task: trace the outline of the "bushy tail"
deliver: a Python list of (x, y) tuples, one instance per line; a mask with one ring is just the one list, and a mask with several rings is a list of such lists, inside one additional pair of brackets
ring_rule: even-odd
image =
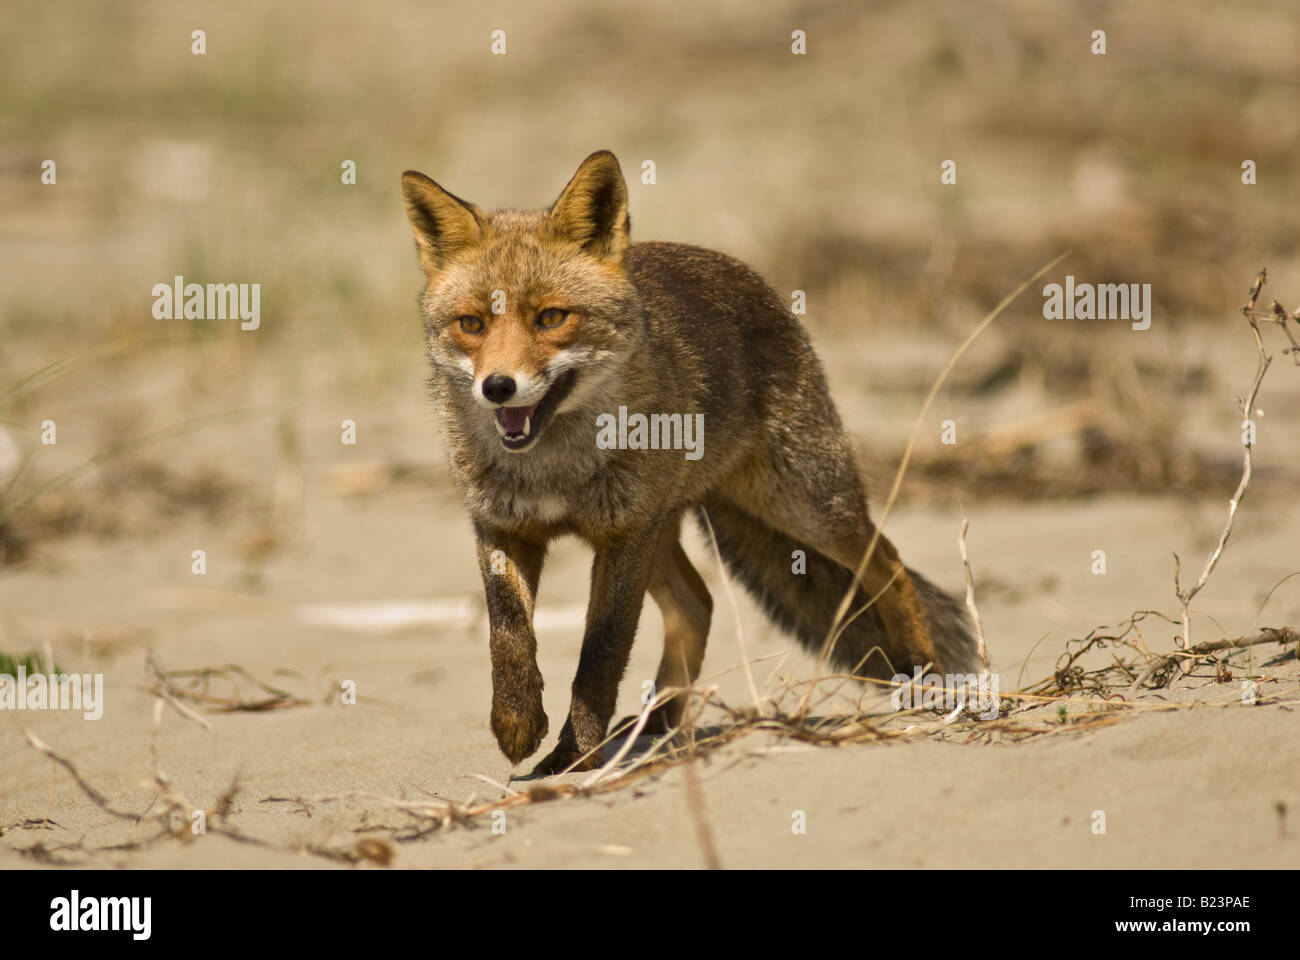
[[(725, 502), (711, 501), (706, 508), (718, 550), (731, 574), (747, 588), (778, 626), (790, 632), (812, 653), (820, 652), (838, 607), (850, 584), (853, 573), (839, 564)], [(907, 568), (927, 618), (942, 669), (949, 674), (978, 672), (980, 668), (973, 628), (964, 604), (912, 569)], [(839, 637), (832, 654), (832, 663), (845, 672), (858, 668), (858, 675), (886, 679), (897, 673), (907, 673), (924, 664), (888, 663), (882, 652), (890, 649), (879, 612), (872, 606), (852, 620)], [(806, 573), (793, 573), (793, 552), (802, 549), (806, 555)], [(850, 612), (856, 611), (871, 600), (859, 584)], [(700, 520), (707, 536), (709, 527)]]

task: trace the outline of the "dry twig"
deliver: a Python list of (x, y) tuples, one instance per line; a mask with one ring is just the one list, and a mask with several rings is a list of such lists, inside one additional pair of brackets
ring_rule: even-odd
[[(1254, 445), (1253, 414), (1260, 386), (1272, 360), (1265, 351), (1254, 307), (1263, 286), (1267, 281), (1267, 270), (1261, 269), (1249, 294), (1250, 299), (1242, 309), (1250, 324), (1258, 354), (1258, 365), (1256, 375), (1249, 391), (1242, 401), (1242, 412), (1244, 419), (1242, 426), (1243, 460), (1242, 476), (1230, 502), (1226, 522), (1219, 539), (1196, 583), (1185, 592), (1180, 583), (1180, 561), (1175, 552), (1175, 591), (1181, 606), (1182, 634), (1178, 641), (1179, 646), (1185, 648), (1191, 644), (1190, 619), (1190, 604), (1207, 582), (1222, 554), (1232, 530), (1237, 511), (1253, 476), (1252, 449)], [(1274, 307), (1280, 312), (1282, 329), (1290, 335), (1285, 326), (1286, 312), (1274, 301)]]

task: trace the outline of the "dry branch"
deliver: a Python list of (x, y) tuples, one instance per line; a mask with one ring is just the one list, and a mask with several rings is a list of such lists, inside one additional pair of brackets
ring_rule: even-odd
[(966, 538), (969, 524), (968, 518), (963, 517), (959, 535), (959, 547), (965, 573), (966, 593), (966, 603), (975, 627), (978, 646), (977, 651), (983, 666), (984, 672), (988, 673), (990, 668), (982, 622), (975, 601), (973, 576), (968, 555)]
[[(1262, 268), (1249, 294), (1250, 300), (1241, 308), (1250, 325), (1258, 352), (1258, 366), (1254, 380), (1248, 393), (1242, 402), (1243, 426), (1243, 470), (1238, 486), (1230, 502), (1226, 522), (1218, 541), (1197, 581), (1190, 590), (1184, 591), (1180, 583), (1180, 561), (1175, 552), (1175, 591), (1181, 606), (1182, 634), (1178, 641), (1179, 646), (1185, 648), (1191, 644), (1190, 619), (1190, 604), (1207, 582), (1222, 554), (1232, 530), (1238, 508), (1249, 486), (1253, 473), (1252, 449), (1254, 445), (1254, 430), (1248, 428), (1251, 422), (1257, 396), (1264, 377), (1272, 361), (1265, 351), (1254, 307), (1262, 288), (1267, 281), (1267, 271)], [(1274, 301), (1274, 307), (1281, 312), (1281, 321), (1285, 332), (1286, 312)]]

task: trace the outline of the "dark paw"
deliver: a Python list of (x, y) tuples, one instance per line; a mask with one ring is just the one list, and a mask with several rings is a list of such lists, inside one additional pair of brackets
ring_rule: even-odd
[[(639, 735), (659, 737), (665, 735), (673, 728), (665, 704), (652, 711)], [(638, 715), (630, 715), (621, 719), (610, 728), (611, 732), (615, 739), (621, 742), (630, 734), (638, 719)]]
[(588, 755), (584, 751), (580, 751), (560, 745), (535, 766), (532, 772), (532, 776), (546, 776), (557, 775), (564, 772), (574, 772), (589, 771), (600, 767), (604, 761), (600, 749)]
[(542, 705), (540, 689), (535, 694), (512, 698), (507, 702), (494, 699), (491, 715), (491, 728), (502, 752), (514, 765), (536, 752), (549, 729), (548, 719)]

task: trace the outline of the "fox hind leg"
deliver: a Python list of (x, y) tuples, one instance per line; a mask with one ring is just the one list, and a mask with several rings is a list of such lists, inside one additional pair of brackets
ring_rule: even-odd
[[(664, 650), (655, 680), (655, 692), (671, 687), (688, 687), (698, 678), (703, 660), (712, 611), (712, 599), (701, 577), (694, 568), (681, 545), (678, 528), (675, 523), (666, 530), (652, 570), (648, 590), (660, 610), (664, 625)], [(686, 703), (685, 695), (678, 695), (667, 701), (653, 713), (645, 729), (655, 733), (665, 733), (680, 723)]]

